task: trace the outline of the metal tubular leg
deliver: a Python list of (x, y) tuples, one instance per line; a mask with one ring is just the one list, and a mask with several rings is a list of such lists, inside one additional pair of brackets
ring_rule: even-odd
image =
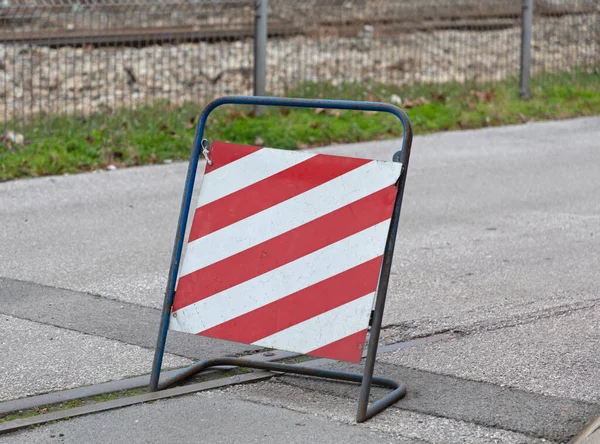
[[(397, 194), (385, 248), (384, 256), (379, 281), (369, 340), (368, 347), (368, 351), (364, 368), (364, 377), (361, 386), (357, 414), (357, 422), (362, 422), (376, 414), (385, 408), (386, 404), (382, 405), (379, 401), (370, 406), (368, 405), (371, 385), (375, 380), (373, 376), (381, 327), (390, 275), (396, 236), (398, 228), (401, 206), (406, 175), (404, 170), (399, 177)], [(410, 140), (407, 145), (410, 147)]]
[[(217, 358), (213, 359), (200, 361), (186, 368), (168, 380), (160, 382), (158, 389), (162, 390), (197, 374), (208, 368), (218, 366), (234, 366), (266, 370), (276, 372), (302, 375), (307, 376), (318, 377), (350, 382), (363, 383), (363, 374), (338, 371), (270, 362), (261, 362), (240, 358)], [(406, 390), (404, 385), (394, 380), (387, 378), (373, 377), (371, 380), (372, 384), (394, 390), (365, 409), (364, 415), (357, 419), (357, 422), (363, 422), (390, 406), (405, 396)]]

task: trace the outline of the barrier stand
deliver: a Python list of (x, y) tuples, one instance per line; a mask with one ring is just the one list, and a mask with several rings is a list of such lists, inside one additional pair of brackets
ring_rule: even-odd
[[(167, 388), (212, 366), (229, 365), (361, 383), (356, 422), (365, 421), (402, 398), (407, 391), (401, 383), (373, 375), (412, 141), (412, 131), (409, 119), (403, 110), (389, 104), (366, 102), (235, 96), (216, 99), (205, 108), (200, 118), (189, 163), (152, 370), (149, 391)], [(210, 147), (203, 137), (208, 115), (220, 105), (244, 105), (387, 112), (399, 118), (404, 130), (401, 150), (393, 156), (393, 162), (387, 162), (238, 145), (215, 142)], [(199, 361), (166, 380), (159, 381), (168, 329), (334, 359), (360, 362), (368, 333), (368, 345), (363, 374), (236, 358), (221, 358)], [(188, 240), (186, 254), (180, 266), (193, 189), (200, 155), (207, 157), (206, 170)], [(389, 394), (369, 405), (369, 396), (372, 384), (393, 389)]]

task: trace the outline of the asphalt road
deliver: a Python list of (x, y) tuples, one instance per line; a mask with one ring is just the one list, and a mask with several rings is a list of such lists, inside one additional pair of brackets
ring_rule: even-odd
[[(415, 137), (382, 337), (386, 343), (447, 331), (456, 332), (451, 339), (380, 356), (379, 372), (407, 381), (410, 394), (390, 411), (361, 427), (351, 426), (354, 393), (342, 385), (288, 378), (213, 394), (230, 408), (265, 409), (264, 422), (281, 421), (271, 408), (285, 408), (302, 421), (334, 423), (326, 432), (335, 437), (337, 423), (363, 434), (365, 428), (384, 437), (425, 442), (513, 442), (564, 441), (600, 413), (600, 311), (600, 117)], [(6, 334), (27, 330), (26, 342), (13, 338), (1, 341), (3, 376), (0, 393), (3, 399), (76, 385), (93, 383), (140, 372), (139, 362), (148, 362), (163, 293), (185, 173), (184, 163), (96, 173), (0, 183), (0, 311)], [(115, 371), (96, 375), (56, 364), (57, 379), (47, 367), (42, 381), (57, 380), (37, 387), (15, 375), (27, 367), (34, 381), (40, 375), (26, 363), (44, 347), (43, 336), (51, 330), (70, 330), (77, 348), (93, 350), (90, 340), (103, 341), (96, 354), (81, 354), (82, 365), (100, 357), (116, 360)], [(181, 336), (170, 342), (172, 364), (201, 355), (235, 354), (248, 350), (237, 345)], [(322, 148), (324, 152), (388, 159), (398, 147), (398, 140)], [(151, 422), (163, 417), (153, 409), (128, 408), (121, 414)], [(89, 425), (90, 418), (61, 423), (73, 433)], [(207, 412), (227, 430), (232, 419)], [(70, 342), (62, 341), (65, 359), (79, 365), (66, 350)], [(15, 435), (24, 440), (48, 428)], [(199, 397), (181, 399), (202, 406), (206, 399)], [(253, 436), (260, 429), (248, 426), (246, 435)], [(53, 352), (61, 357), (60, 343)], [(111, 354), (109, 345), (120, 351)]]

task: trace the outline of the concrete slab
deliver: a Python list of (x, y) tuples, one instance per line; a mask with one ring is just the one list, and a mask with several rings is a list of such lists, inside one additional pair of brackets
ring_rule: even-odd
[[(153, 355), (152, 350), (94, 336), (87, 335), (68, 330), (40, 324), (0, 314), (0, 401), (113, 380), (150, 372)], [(191, 361), (184, 358), (168, 355), (164, 360), (166, 368), (188, 365)]]
[[(160, 318), (160, 310), (74, 291), (54, 288), (28, 282), (0, 278), (0, 313), (18, 318), (51, 325), (147, 348), (154, 349), (158, 333)], [(223, 356), (233, 356), (258, 350), (258, 347), (176, 332), (169, 332), (166, 350), (176, 355), (194, 359), (204, 359)]]
[[(491, 429), (508, 430), (532, 437), (554, 441), (565, 442), (577, 434), (589, 423), (600, 415), (600, 404), (540, 394), (485, 382), (479, 382), (448, 375), (443, 375), (392, 364), (378, 363), (375, 370), (376, 375), (390, 378), (405, 383), (408, 394), (391, 408), (482, 426)], [(277, 377), (277, 383), (304, 389), (303, 396), (279, 396), (275, 382), (264, 383), (260, 395), (273, 400), (274, 405), (289, 406), (304, 402), (308, 405), (314, 396), (328, 394), (335, 397), (336, 401), (331, 403), (331, 408), (346, 399), (356, 406), (360, 390), (357, 385), (331, 381), (319, 378), (289, 376)], [(326, 368), (355, 372), (362, 372), (362, 365), (332, 362), (325, 365)], [(371, 402), (387, 394), (387, 389), (372, 387)]]
[(583, 444), (600, 444), (600, 431), (597, 431), (587, 437), (582, 443)]
[[(421, 442), (450, 444), (487, 443), (540, 443), (549, 441), (522, 434), (448, 418), (390, 408), (368, 421), (357, 426), (375, 431), (384, 435), (388, 439), (383, 441), (396, 442), (397, 439), (413, 439)], [(317, 391), (289, 385), (283, 382), (274, 380), (267, 382), (228, 388), (223, 392), (233, 394), (241, 398), (264, 405), (277, 406), (299, 412), (329, 419), (334, 422), (351, 425), (355, 424), (356, 400), (334, 396), (325, 391)]]
[[(129, 443), (133, 444), (170, 443), (193, 444), (200, 443), (223, 444), (243, 443), (248, 444), (277, 443), (304, 444), (308, 442), (321, 443), (340, 443), (391, 442), (375, 431), (330, 421), (326, 418), (293, 411), (275, 406), (259, 405), (227, 395), (208, 393), (157, 402), (79, 418), (47, 425), (0, 438), (1, 444), (56, 443)], [(401, 439), (392, 441), (399, 444), (419, 444), (418, 440)]]
[(505, 387), (512, 387), (532, 392), (580, 400), (600, 404), (600, 354), (597, 347), (600, 342), (600, 303), (592, 308), (512, 327), (471, 335), (458, 339), (428, 344), (421, 347), (403, 350), (379, 356), (380, 361), (477, 381), (485, 381)]

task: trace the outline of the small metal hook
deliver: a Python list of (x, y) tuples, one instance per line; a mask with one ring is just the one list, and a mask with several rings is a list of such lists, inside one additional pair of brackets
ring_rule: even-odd
[(201, 144), (202, 150), (202, 154), (206, 160), (208, 164), (208, 165), (212, 165), (212, 162), (208, 156), (210, 148), (210, 144), (206, 139), (202, 139)]

